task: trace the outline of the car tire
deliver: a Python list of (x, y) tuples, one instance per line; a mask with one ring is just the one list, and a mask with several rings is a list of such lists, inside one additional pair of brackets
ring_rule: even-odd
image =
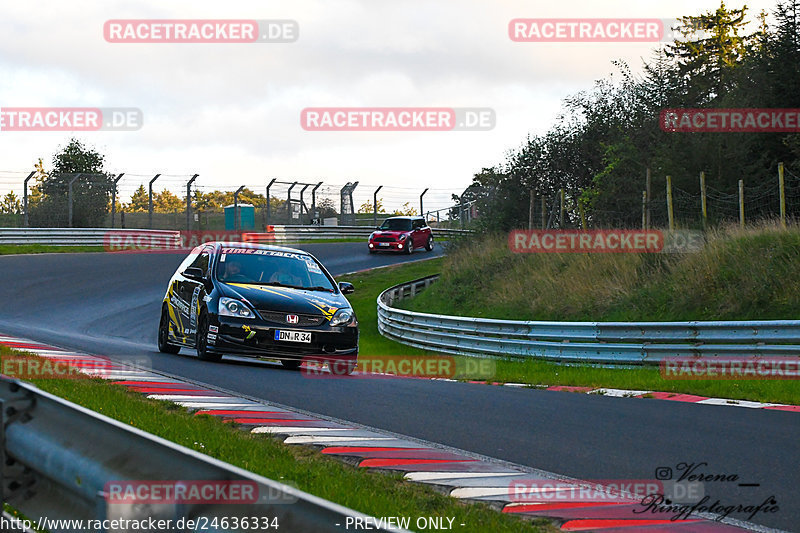
[(280, 361), (283, 367), (285, 368), (294, 370), (299, 369), (302, 364), (302, 359), (284, 359)]
[(217, 362), (221, 360), (222, 356), (221, 354), (209, 353), (207, 347), (208, 323), (208, 317), (207, 313), (202, 313), (198, 320), (196, 335), (196, 342), (195, 342), (198, 358), (204, 361)]
[(429, 236), (427, 241), (426, 243), (425, 250), (429, 252), (433, 250), (434, 246), (434, 241), (432, 236)]
[(414, 247), (413, 249), (412, 238), (408, 237), (406, 242), (405, 253), (409, 255), (413, 253)]
[(162, 310), (161, 315), (158, 332), (158, 341), (157, 339), (158, 348), (161, 353), (176, 354), (180, 352), (180, 346), (169, 344), (168, 340), (169, 338), (168, 332), (169, 324), (169, 315), (166, 306), (162, 306)]

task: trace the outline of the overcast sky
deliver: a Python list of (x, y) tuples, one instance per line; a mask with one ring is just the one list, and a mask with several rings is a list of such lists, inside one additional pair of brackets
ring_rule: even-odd
[[(136, 107), (143, 111), (144, 125), (139, 131), (82, 132), (76, 135), (106, 155), (108, 171), (127, 173), (121, 188), (124, 194), (157, 172), (165, 175), (158, 184), (176, 190), (189, 174), (199, 173), (198, 185), (207, 188), (263, 187), (269, 179), (317, 182), (332, 186), (359, 180), (356, 203), (371, 197), (375, 186), (384, 185), (385, 204), (392, 208), (409, 199), (416, 206), (421, 190), (430, 186), (425, 208), (445, 207), (451, 193), (461, 192), (480, 169), (501, 162), (506, 151), (520, 145), (528, 134), (543, 133), (554, 123), (564, 97), (592, 86), (593, 81), (613, 72), (612, 59), (627, 60), (636, 72), (658, 45), (654, 43), (517, 43), (508, 38), (508, 22), (515, 18), (672, 18), (717, 8), (720, 0), (621, 1), (565, 0), (560, 2), (531, 0), (336, 0), (239, 0), (232, 2), (198, 0), (80, 1), (64, 2), (32, 0), (13, 2), (0, 3), (0, 107)], [(105, 42), (102, 26), (108, 19), (291, 19), (299, 22), (300, 39), (288, 44), (121, 44)], [(496, 127), (489, 131), (401, 132), (305, 132), (300, 125), (300, 113), (305, 107), (357, 107), (482, 107), (496, 110)], [(70, 132), (5, 132), (0, 132), (0, 193), (15, 189), (40, 156), (48, 167), (53, 155), (70, 137)], [(749, 0), (749, 17), (774, 8), (773, 1)], [(728, 1), (728, 7), (740, 7), (742, 2)]]

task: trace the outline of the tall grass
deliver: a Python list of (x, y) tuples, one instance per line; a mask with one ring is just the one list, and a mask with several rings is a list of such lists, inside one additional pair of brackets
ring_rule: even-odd
[(582, 254), (578, 253), (516, 254), (509, 251), (506, 235), (487, 235), (455, 248), (445, 260), (440, 281), (416, 298), (402, 302), (400, 306), (417, 311), (522, 320), (704, 320), (791, 319), (800, 317), (800, 225), (783, 229), (770, 222), (742, 229), (733, 225), (708, 232), (703, 251), (681, 254)]

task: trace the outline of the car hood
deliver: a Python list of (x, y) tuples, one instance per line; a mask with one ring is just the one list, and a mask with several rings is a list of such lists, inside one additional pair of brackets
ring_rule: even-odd
[(404, 231), (394, 230), (377, 230), (374, 232), (374, 236), (387, 236), (397, 238), (401, 235), (406, 234), (410, 234), (411, 232), (410, 230)]
[(220, 283), (221, 291), (225, 296), (245, 300), (258, 310), (266, 310), (296, 314), (304, 314), (323, 315), (330, 319), (338, 309), (352, 307), (341, 293), (336, 294), (320, 291), (310, 291), (272, 286), (267, 286), (243, 283)]

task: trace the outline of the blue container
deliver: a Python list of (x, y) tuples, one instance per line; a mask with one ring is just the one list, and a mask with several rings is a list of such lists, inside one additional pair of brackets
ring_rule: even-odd
[[(225, 220), (225, 229), (229, 231), (233, 231), (236, 229), (234, 216), (238, 216), (239, 222), (238, 230), (251, 230), (255, 229), (255, 209), (253, 205), (247, 204), (239, 204), (235, 209), (233, 205), (225, 206), (224, 208)], [(238, 210), (238, 215), (234, 215), (236, 210)]]

